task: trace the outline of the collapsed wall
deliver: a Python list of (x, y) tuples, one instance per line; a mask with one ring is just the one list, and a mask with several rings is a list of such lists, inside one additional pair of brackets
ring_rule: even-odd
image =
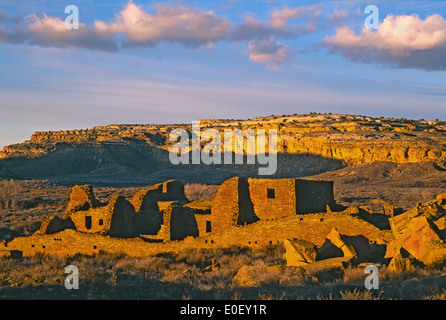
[[(71, 191), (70, 198), (66, 211), (62, 219), (55, 217), (49, 217), (45, 219), (38, 232), (41, 234), (49, 234), (69, 229), (73, 229), (79, 232), (88, 233), (94, 233), (116, 237), (137, 237), (142, 234), (153, 235), (157, 235), (163, 224), (163, 213), (158, 204), (163, 202), (178, 201), (182, 204), (189, 202), (184, 192), (184, 186), (182, 182), (171, 180), (155, 185), (148, 189), (138, 191), (130, 201), (121, 196), (113, 196), (107, 204), (102, 203), (95, 198), (92, 187), (89, 185), (73, 186)], [(173, 234), (181, 234), (177, 229)], [(181, 228), (181, 225), (174, 228)], [(175, 218), (178, 213), (174, 213)], [(182, 214), (177, 216), (181, 218)]]
[(404, 213), (397, 215), (393, 217), (389, 218), (390, 227), (395, 237), (397, 238), (401, 235), (408, 229), (411, 227), (417, 217), (424, 216), (426, 219), (435, 223), (442, 223), (442, 218), (446, 216), (446, 192), (437, 196), (436, 199), (423, 204), (419, 203), (412, 209)]
[(211, 228), (213, 232), (218, 232), (222, 230), (226, 229), (233, 225), (236, 225), (238, 217), (240, 211), (239, 204), (239, 185), (241, 178), (237, 177), (234, 177), (222, 183), (219, 188), (213, 200), (210, 220)]
[(135, 211), (131, 203), (121, 196), (113, 196), (110, 200), (108, 204), (102, 207), (89, 209), (89, 210), (73, 212), (69, 216), (75, 224), (77, 231), (88, 233), (99, 233), (105, 235), (120, 237), (130, 237), (139, 235), (134, 232), (134, 225), (136, 217)]
[(67, 229), (71, 229), (75, 230), (76, 228), (75, 224), (74, 223), (70, 217), (66, 218), (67, 219), (62, 219), (56, 216), (49, 216), (44, 219), (44, 220), (41, 225), (41, 226), (37, 232), (39, 234), (53, 234)]
[(177, 203), (169, 206), (165, 211), (163, 217), (162, 236), (163, 240), (168, 241), (182, 240), (189, 236), (198, 238), (199, 234), (197, 222), (190, 208), (181, 205)]
[(66, 211), (66, 217), (71, 213), (76, 211), (85, 210), (92, 208), (103, 206), (104, 204), (97, 200), (94, 195), (92, 185), (78, 185), (71, 188), (70, 199)]
[(153, 235), (158, 233), (160, 229), (163, 222), (163, 218), (157, 200), (159, 191), (156, 189), (151, 189), (147, 190), (141, 190), (136, 193), (130, 201), (135, 209), (136, 214), (135, 221), (135, 232), (139, 234), (144, 234)]

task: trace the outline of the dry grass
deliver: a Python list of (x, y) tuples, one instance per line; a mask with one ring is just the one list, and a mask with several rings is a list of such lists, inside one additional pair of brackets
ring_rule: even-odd
[[(185, 299), (282, 300), (310, 299), (317, 300), (375, 300), (398, 299), (445, 299), (446, 287), (445, 270), (433, 270), (419, 269), (397, 276), (389, 274), (383, 267), (380, 273), (380, 289), (367, 291), (364, 286), (365, 275), (363, 267), (348, 267), (343, 277), (324, 281), (303, 274), (299, 268), (290, 268), (282, 267), (283, 273), (266, 267), (271, 266), (283, 265), (284, 261), (278, 258), (284, 253), (281, 245), (262, 250), (237, 247), (203, 250), (186, 250), (176, 255), (167, 253), (145, 258), (134, 258), (123, 255), (110, 255), (102, 253), (96, 256), (85, 256), (79, 255), (69, 258), (46, 256), (39, 255), (31, 258), (15, 259), (0, 259), (0, 299), (7, 299), (159, 299)], [(245, 265), (256, 266), (263, 270), (254, 276), (262, 285), (255, 287), (234, 286), (233, 279), (238, 270)], [(79, 268), (80, 286), (79, 290), (66, 290), (63, 284), (65, 277), (64, 268), (71, 264)], [(206, 268), (214, 264), (213, 268)]]
[[(284, 268), (284, 247), (279, 244), (258, 249), (234, 246), (228, 248), (200, 249), (186, 249), (177, 254), (166, 253), (144, 258), (133, 258), (123, 255), (110, 255), (102, 253), (94, 257), (78, 255), (68, 258), (44, 256), (38, 255), (32, 258), (14, 259), (0, 258), (0, 299), (222, 299), (245, 300), (253, 299), (272, 300), (323, 299), (363, 300), (378, 299), (415, 299), (444, 300), (446, 296), (446, 268), (431, 270), (420, 268), (397, 274), (388, 271), (385, 265), (379, 265), (380, 289), (368, 291), (364, 287), (365, 274), (363, 267), (349, 267), (339, 276), (318, 278), (302, 274), (300, 268)], [(64, 212), (68, 199), (70, 188), (43, 181), (2, 180), (0, 184), (0, 240), (30, 234), (37, 230), (44, 217), (49, 214), (60, 215)], [(257, 266), (262, 270), (253, 276), (260, 287), (241, 287), (234, 285), (233, 278), (242, 266)], [(198, 184), (187, 184), (184, 191), (190, 200), (210, 200), (214, 195), (218, 186)], [(63, 284), (65, 277), (64, 268), (71, 263), (79, 268), (80, 290), (66, 290)], [(102, 201), (107, 201), (111, 195), (122, 194), (131, 198), (137, 188), (120, 188), (102, 187), (95, 189), (95, 195)], [(268, 266), (283, 266), (281, 273)]]
[(40, 226), (41, 221), (48, 215), (62, 215), (68, 202), (69, 188), (57, 185), (47, 181), (23, 180), (0, 180), (0, 240), (9, 240), (18, 236), (26, 236), (35, 232)]
[(192, 201), (196, 201), (211, 200), (214, 196), (217, 191), (218, 187), (218, 185), (209, 185), (197, 183), (189, 183), (185, 185), (185, 194), (188, 199)]

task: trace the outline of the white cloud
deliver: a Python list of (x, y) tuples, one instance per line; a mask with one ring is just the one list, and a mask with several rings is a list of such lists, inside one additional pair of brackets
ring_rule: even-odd
[[(79, 29), (66, 30), (64, 21), (58, 17), (30, 15), (24, 21), (16, 22), (14, 32), (0, 25), (0, 42), (13, 43), (22, 43), (60, 48), (82, 48), (91, 50), (112, 51), (118, 51), (121, 47), (140, 46), (154, 46), (162, 42), (174, 42), (190, 48), (212, 48), (213, 44), (219, 41), (235, 42), (244, 44), (248, 46), (250, 60), (257, 63), (263, 63), (275, 71), (293, 55), (288, 46), (275, 39), (296, 39), (303, 35), (313, 32), (323, 24), (317, 19), (321, 17), (322, 8), (321, 4), (306, 7), (302, 6), (291, 8), (287, 6), (272, 12), (269, 18), (260, 21), (252, 14), (246, 14), (244, 22), (237, 24), (211, 11), (206, 11), (196, 7), (187, 7), (182, 4), (156, 3), (152, 5), (152, 10), (148, 11), (130, 0), (116, 15), (112, 21), (96, 20), (92, 26), (88, 26), (83, 23), (79, 23)], [(0, 19), (8, 18), (3, 13)]]
[(82, 48), (106, 51), (113, 51), (117, 50), (117, 46), (109, 37), (105, 37), (88, 28), (85, 24), (79, 22), (79, 29), (66, 29), (64, 21), (56, 17), (50, 17), (44, 14), (43, 18), (40, 18), (34, 14), (27, 17), (33, 22), (27, 26), (27, 41), (33, 44), (60, 47), (78, 47)]
[(330, 47), (341, 52), (346, 56), (354, 60), (373, 61), (379, 61), (394, 64), (403, 67), (411, 67), (429, 69), (446, 69), (446, 22), (442, 16), (434, 14), (423, 20), (416, 15), (387, 16), (379, 26), (378, 30), (370, 30), (363, 28), (360, 34), (356, 34), (353, 30), (348, 27), (343, 27), (336, 30), (336, 34), (330, 37), (325, 37), (324, 42)]
[(130, 43), (151, 43), (161, 41), (177, 41), (189, 46), (207, 45), (210, 43), (223, 39), (229, 34), (230, 28), (230, 24), (229, 20), (218, 16), (210, 11), (204, 11), (197, 9), (192, 9), (182, 6), (172, 6), (168, 4), (158, 3), (154, 5), (155, 13), (151, 14), (143, 10), (141, 6), (135, 5), (131, 0), (120, 13), (116, 17), (116, 21), (110, 24), (100, 21), (96, 21), (93, 28), (100, 34), (108, 35), (116, 33), (125, 33)]

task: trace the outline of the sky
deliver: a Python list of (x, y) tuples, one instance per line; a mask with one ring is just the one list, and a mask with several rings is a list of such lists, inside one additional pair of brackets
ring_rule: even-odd
[[(318, 113), (343, 113), (360, 115), (433, 120), (446, 120), (446, 7), (443, 1), (309, 1), (252, 0), (168, 1), (119, 0), (114, 1), (66, 0), (0, 0), (0, 147), (25, 141), (36, 131), (83, 129), (110, 124), (143, 124), (190, 123), (195, 120), (212, 118), (245, 119), (271, 115)], [(64, 11), (70, 4), (78, 9), (78, 28), (74, 28), (75, 11)], [(374, 11), (365, 12), (368, 5), (375, 5)]]

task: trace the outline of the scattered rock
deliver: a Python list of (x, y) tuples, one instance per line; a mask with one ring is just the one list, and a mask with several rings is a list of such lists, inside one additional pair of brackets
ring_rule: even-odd
[(438, 263), (444, 260), (446, 256), (446, 244), (440, 237), (438, 233), (438, 229), (435, 224), (428, 220), (428, 218), (424, 216), (419, 216), (419, 217), (411, 219), (409, 226), (397, 239), (388, 244), (385, 257), (390, 258), (395, 257), (399, 252), (402, 247), (415, 258), (426, 265), (431, 265), (435, 263)]
[(385, 215), (392, 217), (394, 217), (403, 213), (403, 208), (397, 207), (389, 203), (385, 203), (383, 206), (383, 210)]
[(337, 228), (333, 228), (331, 232), (327, 235), (326, 240), (322, 246), (318, 251), (316, 260), (322, 260), (332, 258), (340, 257), (344, 257), (349, 259), (353, 258), (357, 256), (357, 254), (354, 248), (351, 244), (346, 243), (341, 236)]
[(389, 264), (386, 270), (390, 272), (394, 272), (398, 273), (404, 271), (409, 271), (414, 270), (415, 259), (412, 257), (408, 257), (404, 258), (401, 252), (398, 252), (392, 259)]
[(342, 257), (335, 257), (337, 258), (332, 258), (316, 261), (314, 263), (304, 266), (303, 267), (307, 273), (307, 274), (312, 275), (319, 275), (317, 274), (333, 271), (344, 271), (345, 269), (348, 265), (351, 259), (350, 258)]
[(446, 204), (445, 197), (442, 193), (442, 195), (438, 195), (436, 199), (427, 203), (423, 204), (419, 203), (413, 209), (392, 218), (389, 218), (390, 227), (396, 239), (403, 234), (406, 230), (410, 228), (417, 217), (421, 216), (425, 217), (428, 221), (435, 221), (441, 218), (446, 215)]
[(287, 266), (302, 266), (307, 264), (312, 263), (316, 260), (317, 251), (317, 247), (312, 243), (304, 240), (298, 239), (290, 240), (286, 239), (283, 241), (284, 247), (285, 245), (286, 252), (284, 256), (287, 262)]

